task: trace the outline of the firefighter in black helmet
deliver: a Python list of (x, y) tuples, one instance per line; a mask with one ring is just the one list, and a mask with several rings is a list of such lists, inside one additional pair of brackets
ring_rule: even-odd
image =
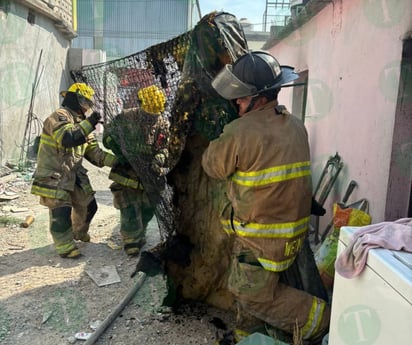
[(232, 65), (226, 65), (212, 81), (212, 86), (223, 98), (237, 101), (239, 118), (225, 126), (220, 137), (210, 142), (202, 157), (202, 166), (210, 177), (227, 181), (227, 194), (230, 202), (221, 213), (224, 229), (233, 239), (233, 255), (228, 281), (228, 288), (234, 295), (239, 307), (240, 314), (249, 314), (276, 328), (292, 334), (297, 323), (304, 339), (318, 341), (328, 330), (330, 311), (326, 301), (280, 282), (280, 275), (292, 265), (306, 238), (310, 219), (312, 189), (309, 146), (307, 132), (301, 120), (291, 115), (277, 100), (278, 93), (284, 85), (298, 78), (292, 67), (282, 66), (270, 53), (263, 51), (252, 51), (242, 56)]
[(86, 242), (91, 241), (88, 232), (90, 223), (97, 210), (97, 205), (86, 169), (82, 166), (83, 157), (98, 167), (111, 166), (115, 160), (114, 155), (100, 149), (97, 141), (92, 133), (101, 118), (100, 113), (92, 111), (94, 91), (90, 86), (84, 83), (75, 83), (66, 91), (60, 92), (64, 98), (61, 107), (55, 111), (44, 121), (37, 159), (37, 165), (30, 193), (40, 196), (40, 204), (49, 207), (50, 223), (50, 231), (58, 254), (63, 257), (72, 258), (80, 256), (80, 252), (76, 244), (75, 240)]

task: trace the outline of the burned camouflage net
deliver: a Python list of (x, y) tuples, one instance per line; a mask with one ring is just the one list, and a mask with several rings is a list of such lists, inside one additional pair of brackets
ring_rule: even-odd
[[(236, 117), (237, 112), (233, 104), (219, 97), (211, 87), (210, 82), (225, 64), (233, 62), (247, 51), (247, 46), (243, 31), (236, 18), (230, 14), (213, 12), (202, 18), (194, 29), (166, 42), (149, 47), (145, 50), (123, 58), (100, 64), (84, 66), (79, 70), (70, 72), (75, 82), (86, 82), (95, 89), (95, 97), (103, 111), (105, 127), (110, 129), (118, 149), (116, 153), (125, 157), (140, 178), (152, 204), (156, 206), (156, 217), (159, 225), (161, 241), (166, 241), (177, 229), (176, 219), (182, 210), (174, 194), (174, 187), (168, 180), (168, 173), (174, 170), (180, 159), (188, 138), (193, 135), (201, 135), (207, 142), (219, 135), (224, 125)], [(167, 99), (164, 111), (159, 115), (159, 119), (155, 121), (148, 116), (138, 116), (141, 105), (138, 98), (139, 90), (155, 85), (163, 90)], [(153, 163), (157, 153), (167, 151), (166, 157), (160, 162), (161, 168), (156, 170)], [(132, 112), (126, 121), (115, 121), (120, 112)], [(158, 133), (155, 138), (148, 139), (154, 132)], [(160, 146), (158, 139), (160, 135), (162, 141)], [(146, 150), (149, 145), (152, 149)]]

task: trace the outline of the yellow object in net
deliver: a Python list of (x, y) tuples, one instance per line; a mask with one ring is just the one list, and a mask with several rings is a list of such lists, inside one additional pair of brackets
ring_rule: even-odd
[(138, 92), (138, 97), (141, 103), (141, 106), (143, 110), (149, 113), (158, 114), (162, 113), (165, 109), (166, 97), (163, 90), (155, 85), (153, 85), (148, 87), (140, 89)]

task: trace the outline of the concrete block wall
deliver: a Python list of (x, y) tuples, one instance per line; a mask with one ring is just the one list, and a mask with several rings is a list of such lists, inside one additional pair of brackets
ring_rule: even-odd
[[(6, 163), (19, 164), (20, 157), (25, 155), (26, 148), (24, 144), (25, 138), (32, 140), (41, 132), (42, 122), (61, 102), (59, 92), (72, 82), (68, 74), (67, 59), (67, 52), (70, 46), (70, 40), (64, 32), (55, 25), (61, 19), (46, 5), (34, 8), (34, 5), (39, 5), (41, 1), (31, 0), (26, 2), (20, 1), (9, 1), (8, 6), (0, 7), (0, 74), (2, 81), (0, 88), (0, 165), (5, 165)], [(68, 4), (72, 1), (64, 0)]]

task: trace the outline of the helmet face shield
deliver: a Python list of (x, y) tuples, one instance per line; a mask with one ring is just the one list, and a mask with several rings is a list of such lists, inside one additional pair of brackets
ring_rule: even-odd
[(80, 94), (77, 94), (78, 101), (80, 106), (86, 109), (90, 109), (94, 106), (94, 102), (86, 98)]
[(284, 85), (298, 78), (299, 76), (292, 67), (286, 66), (280, 66), (278, 61), (270, 54), (264, 51), (252, 51), (242, 56), (232, 65), (226, 65), (218, 74), (212, 82), (212, 87), (225, 99), (231, 100), (248, 96), (255, 96), (264, 92), (279, 89)]
[(212, 82), (212, 86), (224, 99), (231, 100), (248, 96), (253, 95), (257, 93), (256, 87), (250, 84), (245, 83), (235, 76), (232, 72), (232, 65), (226, 65), (215, 77)]
[(282, 77), (279, 83), (280, 83), (281, 86), (289, 83), (299, 78), (299, 74), (295, 72), (293, 67), (287, 66), (280, 66), (282, 73)]

